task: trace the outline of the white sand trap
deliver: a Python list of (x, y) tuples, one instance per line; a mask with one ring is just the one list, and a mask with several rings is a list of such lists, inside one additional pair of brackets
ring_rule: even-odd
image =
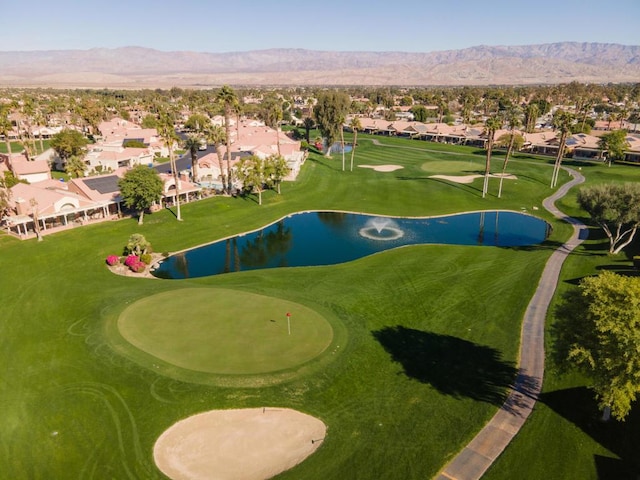
[(405, 168), (399, 165), (376, 165), (378, 166), (370, 165), (358, 165), (358, 167), (365, 168), (369, 168), (379, 172), (392, 172), (396, 170), (402, 169)]
[[(471, 175), (458, 176), (438, 175), (433, 175), (428, 178), (437, 178), (458, 183), (462, 183), (467, 184), (472, 183), (475, 179), (484, 177), (484, 175), (476, 174)], [(509, 174), (504, 174), (504, 176), (501, 174), (490, 174), (489, 176), (493, 178), (498, 178), (502, 177), (505, 179), (514, 180), (518, 178), (515, 175)]]
[(268, 479), (300, 463), (321, 445), (326, 433), (326, 427), (323, 422), (316, 418), (291, 409), (264, 408), (228, 410), (216, 410), (192, 416), (178, 422), (165, 431), (157, 440), (154, 447), (154, 460), (159, 469), (172, 480), (261, 480)]

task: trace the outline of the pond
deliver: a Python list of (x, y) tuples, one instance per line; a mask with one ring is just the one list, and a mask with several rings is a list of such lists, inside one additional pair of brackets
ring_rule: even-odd
[(420, 244), (441, 244), (509, 247), (539, 244), (546, 239), (550, 231), (550, 224), (532, 215), (506, 211), (487, 211), (426, 218), (393, 218), (351, 213), (329, 212), (306, 212), (290, 215), (260, 230), (219, 241), (167, 257), (152, 273), (158, 278), (179, 279), (207, 276), (237, 271), (271, 268), (339, 264), (397, 247)]

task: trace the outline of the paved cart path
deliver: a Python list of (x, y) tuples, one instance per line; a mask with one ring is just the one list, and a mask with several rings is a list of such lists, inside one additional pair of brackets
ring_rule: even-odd
[(589, 235), (586, 226), (577, 220), (567, 216), (555, 207), (555, 201), (561, 198), (573, 187), (585, 181), (584, 177), (577, 171), (563, 167), (572, 177), (571, 181), (563, 185), (552, 195), (543, 201), (543, 206), (556, 217), (573, 225), (573, 233), (569, 240), (557, 249), (548, 260), (539, 281), (538, 286), (525, 312), (522, 325), (519, 361), (519, 373), (511, 392), (497, 413), (460, 453), (436, 476), (436, 480), (476, 480), (480, 478), (503, 451), (520, 429), (530, 414), (541, 390), (544, 371), (544, 336), (546, 315), (557, 285), (561, 268), (565, 259)]

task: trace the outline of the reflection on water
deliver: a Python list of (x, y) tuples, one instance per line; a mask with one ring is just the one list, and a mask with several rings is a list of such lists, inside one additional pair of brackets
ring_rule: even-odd
[(292, 215), (258, 231), (223, 240), (169, 257), (152, 273), (157, 277), (175, 279), (192, 278), (236, 271), (268, 268), (338, 264), (357, 259), (378, 252), (406, 245), (423, 244), (442, 244), (496, 246), (506, 247), (539, 244), (547, 238), (550, 226), (544, 221), (532, 216), (514, 212), (488, 211), (433, 218), (394, 218), (345, 213), (323, 212), (309, 212)]

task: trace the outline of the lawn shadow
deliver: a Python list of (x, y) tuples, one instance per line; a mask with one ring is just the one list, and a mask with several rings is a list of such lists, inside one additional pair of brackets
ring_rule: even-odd
[(461, 190), (466, 193), (470, 193), (481, 198), (482, 190), (472, 186), (474, 183), (468, 184), (461, 184), (457, 182), (453, 182), (442, 179), (430, 177), (427, 177), (426, 180), (428, 180), (446, 185), (447, 186), (456, 188)]
[(397, 325), (372, 332), (374, 337), (390, 355), (392, 360), (402, 365), (406, 376), (430, 385), (441, 393), (457, 397), (465, 397), (499, 406), (505, 402), (509, 389), (517, 378), (518, 370), (512, 363), (501, 360), (501, 353), (496, 349), (451, 336), (422, 331)]
[(594, 454), (594, 459), (599, 479), (636, 480), (640, 477), (640, 460), (637, 454), (637, 449), (640, 444), (640, 408), (633, 409), (624, 423), (613, 419), (606, 422), (601, 420), (601, 413), (598, 409), (593, 392), (585, 387), (574, 387), (566, 389), (543, 393), (539, 396), (539, 401), (583, 431), (602, 446), (619, 457), (618, 459)]

